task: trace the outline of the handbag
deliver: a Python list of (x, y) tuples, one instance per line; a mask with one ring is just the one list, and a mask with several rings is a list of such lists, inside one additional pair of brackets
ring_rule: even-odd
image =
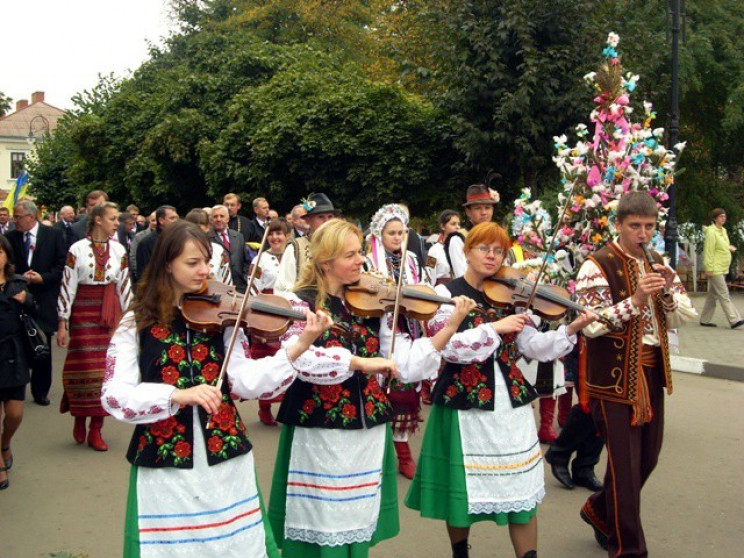
[(51, 352), (46, 334), (42, 330), (34, 319), (23, 310), (20, 314), (20, 319), (23, 325), (26, 334), (27, 346), (29, 351), (30, 357), (33, 362), (37, 362), (50, 358)]

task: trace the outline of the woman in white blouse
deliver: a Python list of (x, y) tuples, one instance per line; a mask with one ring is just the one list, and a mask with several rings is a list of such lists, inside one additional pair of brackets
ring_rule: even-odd
[[(110, 240), (119, 227), (119, 212), (115, 203), (103, 202), (92, 209), (87, 218), (87, 236), (73, 244), (69, 249), (57, 306), (58, 316), (57, 344), (68, 350), (63, 370), (64, 395), (59, 409), (62, 413), (69, 411), (74, 418), (73, 437), (78, 444), (85, 443), (87, 433), (88, 445), (97, 451), (107, 451), (107, 446), (101, 435), (104, 418), (107, 414), (100, 403), (101, 385), (104, 373), (106, 351), (112, 334), (123, 312), (130, 303), (131, 289), (126, 248), (118, 242)], [(91, 417), (89, 433), (86, 424), (87, 417)]]

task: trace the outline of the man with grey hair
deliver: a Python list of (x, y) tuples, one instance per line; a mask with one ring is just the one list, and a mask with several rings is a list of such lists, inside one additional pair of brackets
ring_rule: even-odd
[(53, 226), (53, 227), (62, 231), (64, 236), (66, 245), (68, 249), (77, 239), (76, 235), (72, 227), (73, 227), (75, 216), (75, 211), (73, 207), (66, 205), (59, 210), (59, 219)]
[(292, 220), (291, 224), (292, 228), (292, 240), (307, 235), (309, 230), (309, 226), (305, 219), (307, 211), (302, 204), (297, 204), (292, 208), (291, 213)]
[(248, 271), (250, 264), (250, 259), (245, 246), (245, 241), (243, 235), (239, 232), (228, 227), (230, 218), (228, 208), (224, 205), (217, 205), (212, 208), (211, 220), (212, 228), (209, 234), (210, 241), (220, 244), (226, 251), (229, 255), (231, 273), (237, 290), (242, 293), (246, 291)]
[[(62, 231), (39, 223), (37, 205), (31, 201), (25, 200), (18, 203), (14, 209), (14, 218), (16, 229), (6, 235), (13, 249), (13, 263), (17, 274), (22, 274), (29, 284), (29, 291), (33, 296), (39, 307), (38, 324), (50, 340), (58, 325), (57, 303), (67, 251)], [(35, 403), (47, 407), (50, 403), (48, 396), (52, 381), (51, 350), (49, 356), (32, 364), (31, 390)]]

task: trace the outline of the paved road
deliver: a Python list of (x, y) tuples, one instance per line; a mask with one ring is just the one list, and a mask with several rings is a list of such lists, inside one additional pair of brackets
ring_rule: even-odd
[[(71, 436), (72, 418), (56, 411), (61, 389), (58, 374), (52, 394), (53, 406), (44, 408), (28, 403), (26, 417), (13, 446), (16, 458), (9, 489), (0, 493), (0, 515), (1, 519), (0, 558), (38, 558), (64, 551), (96, 558), (120, 557), (128, 468), (124, 456), (132, 428), (109, 419), (103, 432), (111, 450), (102, 454), (74, 444)], [(643, 517), (652, 557), (740, 556), (744, 543), (744, 482), (742, 478), (744, 418), (744, 383), (676, 373), (676, 390), (668, 405), (666, 439), (659, 466), (644, 490)], [(578, 518), (578, 510), (588, 493), (583, 488), (570, 491), (560, 488), (547, 472), (547, 496), (539, 511), (540, 557), (602, 558), (588, 528)], [(448, 557), (450, 553), (443, 523), (422, 519), (401, 506), (402, 533), (395, 539), (383, 543), (373, 550), (372, 557)], [(268, 494), (279, 431), (257, 423), (255, 402), (239, 404), (255, 446), (260, 487)], [(477, 524), (471, 536), (472, 557), (512, 556), (507, 530), (490, 524)], [(409, 481), (399, 477), (399, 495), (402, 501)], [(54, 352), (58, 371), (62, 360), (59, 350)], [(417, 454), (421, 439), (419, 434), (412, 443)]]

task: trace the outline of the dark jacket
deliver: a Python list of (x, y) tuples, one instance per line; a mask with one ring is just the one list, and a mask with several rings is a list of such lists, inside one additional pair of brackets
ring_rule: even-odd
[(237, 231), (227, 228), (229, 243), (229, 251), (220, 234), (212, 229), (209, 234), (209, 239), (223, 246), (229, 253), (230, 265), (232, 277), (236, 288), (239, 292), (244, 293), (247, 287), (247, 278), (250, 267), (250, 258), (245, 243), (243, 235)]
[[(23, 309), (28, 313), (33, 313), (33, 297), (28, 291), (26, 280), (21, 275), (17, 275), (7, 281), (4, 287), (0, 289), (0, 388), (8, 388), (24, 385), (30, 381), (29, 366), (23, 328), (20, 318), (20, 314)], [(12, 298), (16, 294), (25, 290), (28, 294), (25, 305), (21, 304)]]
[(147, 235), (141, 240), (137, 246), (136, 259), (136, 279), (142, 278), (151, 258), (155, 243), (159, 237), (161, 230), (156, 228), (151, 234)]
[(73, 223), (68, 226), (67, 227), (64, 221), (59, 221), (53, 224), (53, 228), (57, 229), (61, 231), (65, 240), (65, 244), (68, 250), (71, 246), (73, 244), (79, 239), (73, 227), (75, 223)]
[(13, 246), (15, 271), (21, 275), (30, 269), (40, 274), (42, 278), (42, 284), (29, 284), (29, 291), (33, 295), (39, 309), (39, 324), (44, 332), (48, 334), (56, 332), (58, 324), (57, 303), (67, 252), (64, 238), (62, 231), (39, 223), (36, 245), (30, 268), (24, 255), (23, 234), (17, 230), (9, 232), (6, 236)]

